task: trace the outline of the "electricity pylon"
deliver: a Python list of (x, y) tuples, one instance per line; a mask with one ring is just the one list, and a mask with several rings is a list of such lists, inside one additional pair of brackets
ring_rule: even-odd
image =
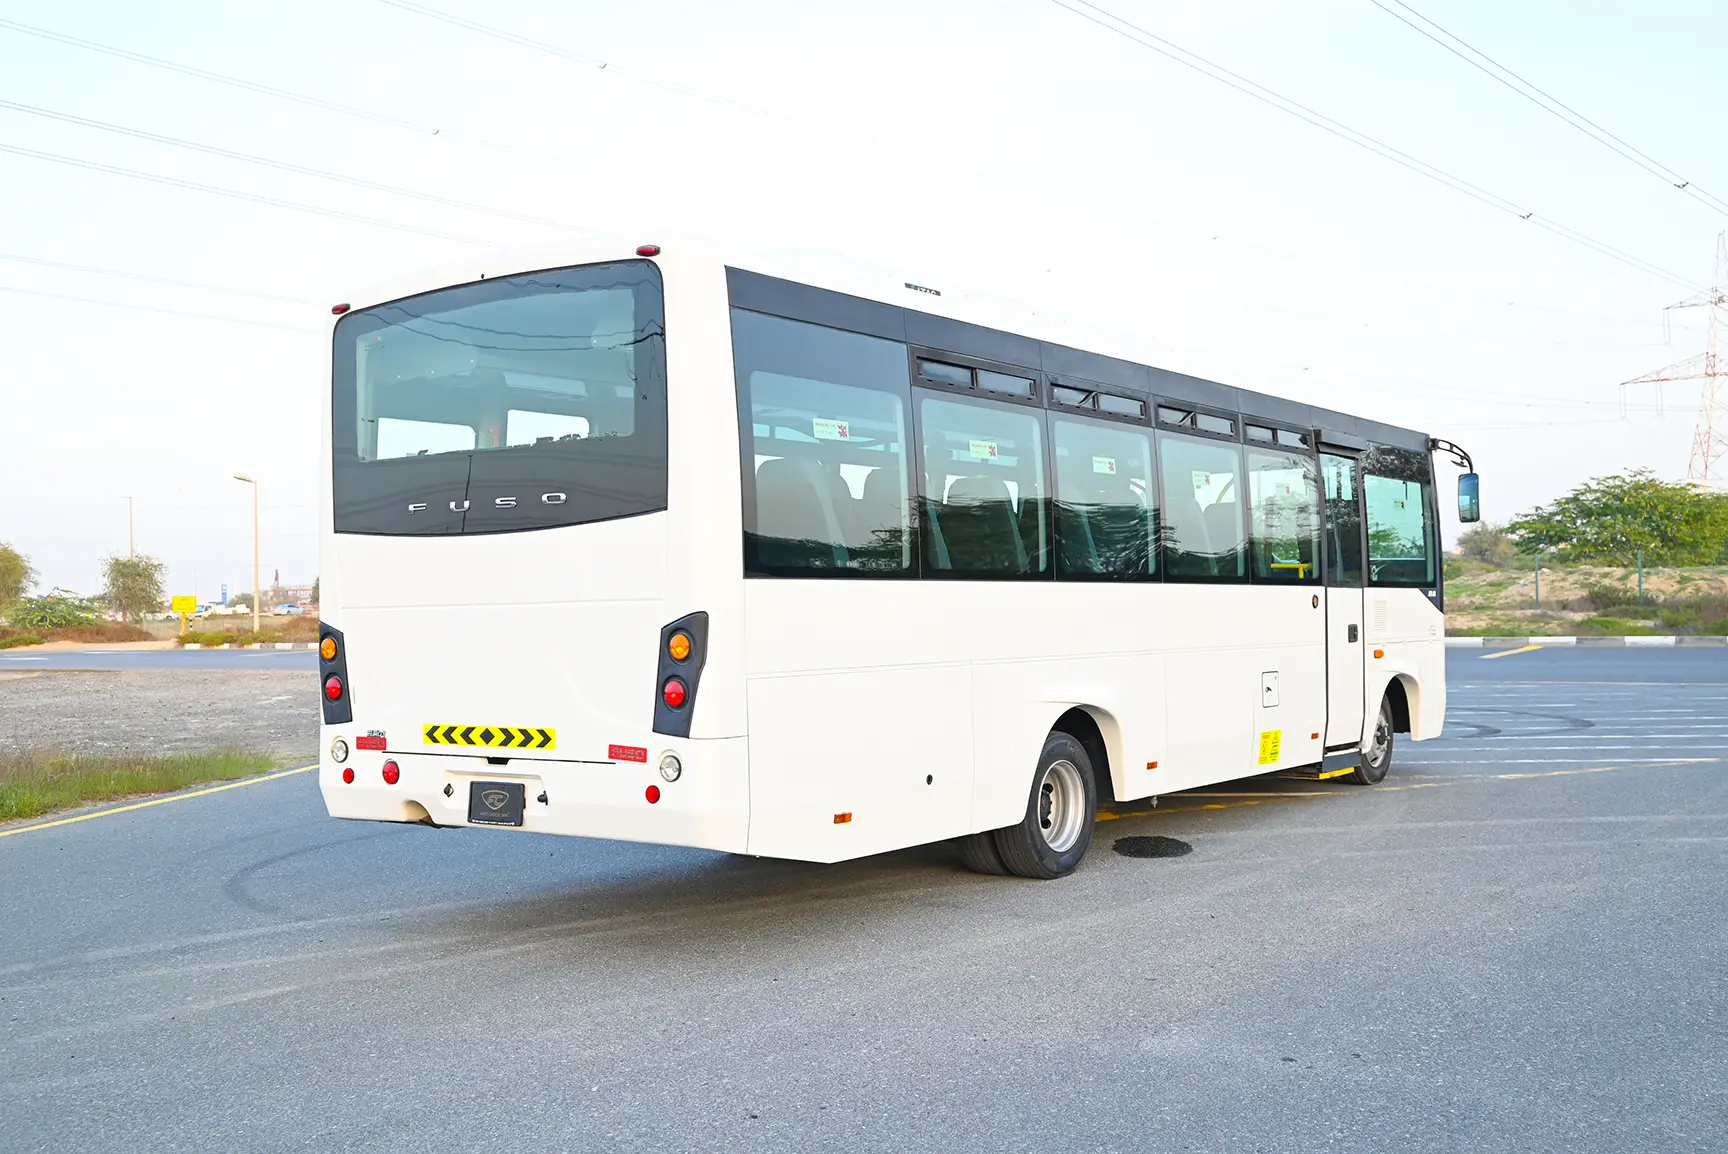
[(1721, 332), (1728, 323), (1728, 234), (1719, 234), (1711, 288), (1664, 308), (1665, 315), (1679, 309), (1706, 308), (1708, 320), (1705, 352), (1623, 383), (1621, 387), (1665, 382), (1699, 380), (1703, 382), (1687, 474), (1688, 480), (1707, 487), (1724, 482), (1722, 460), (1728, 453), (1728, 384), (1724, 384), (1719, 355)]

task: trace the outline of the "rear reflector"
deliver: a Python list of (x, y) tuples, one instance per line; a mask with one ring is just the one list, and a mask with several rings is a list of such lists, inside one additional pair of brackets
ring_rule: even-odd
[(342, 778), (345, 783), (352, 783), (356, 777), (352, 767), (346, 767), (342, 772)]
[(851, 822), (853, 816), (851, 812), (836, 813), (833, 820), (835, 824), (845, 824)]
[(660, 800), (661, 794), (660, 788), (656, 785), (650, 785), (646, 788), (645, 797), (648, 803), (655, 804)]

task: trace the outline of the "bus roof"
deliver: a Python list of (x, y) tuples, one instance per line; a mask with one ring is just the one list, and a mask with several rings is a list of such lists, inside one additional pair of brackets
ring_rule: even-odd
[[(1327, 442), (1360, 449), (1369, 442), (1426, 452), (1429, 438), (1421, 432), (1157, 367), (1147, 355), (1149, 340), (1132, 332), (943, 281), (930, 285), (907, 279), (889, 267), (816, 250), (768, 250), (654, 233), (661, 250), (656, 259), (672, 275), (701, 266), (724, 266), (733, 305), (1044, 371), (1159, 398), (1169, 398), (1279, 424), (1321, 430)], [(353, 294), (351, 307), (359, 309), (444, 287), (528, 271), (634, 257), (645, 233), (491, 251), (386, 281)]]

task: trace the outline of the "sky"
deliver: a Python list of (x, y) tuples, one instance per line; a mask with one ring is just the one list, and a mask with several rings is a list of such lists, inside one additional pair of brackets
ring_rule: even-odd
[[(922, 283), (973, 285), (1145, 334), (1172, 369), (1425, 430), (1465, 445), (1482, 477), (1484, 516), (1503, 521), (1593, 476), (1644, 466), (1675, 480), (1686, 472), (1699, 389), (1679, 383), (1622, 396), (1618, 383), (1702, 351), (1703, 315), (1662, 311), (1709, 282), (1723, 215), (1602, 147), (1364, 0), (1098, 0), (1104, 11), (1536, 215), (1524, 221), (1279, 111), (1047, 0), (876, 0), (871, 5), (689, 0), (301, 0), (297, 4), (4, 0), (0, 24), (0, 537), (31, 556), (42, 586), (95, 591), (103, 557), (127, 552), (130, 495), (138, 550), (167, 563), (169, 591), (209, 598), (251, 587), (251, 490), (232, 474), (258, 478), (263, 579), (304, 584), (316, 577), (320, 393), (328, 386), (327, 309), (351, 288), (484, 250), (595, 232), (699, 235), (872, 258)], [(1728, 34), (1728, 6), (1712, 0), (1410, 0), (1411, 7), (1704, 189), (1728, 197), (1728, 165), (1712, 71)], [(1551, 220), (1678, 277), (1637, 269), (1536, 226)]]

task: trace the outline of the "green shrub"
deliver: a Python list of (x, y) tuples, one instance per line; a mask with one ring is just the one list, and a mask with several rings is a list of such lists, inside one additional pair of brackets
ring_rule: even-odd
[(39, 597), (19, 599), (6, 607), (7, 621), (12, 628), (35, 631), (100, 624), (100, 613), (94, 602), (57, 588), (52, 593)]
[(6, 649), (24, 646), (44, 644), (43, 638), (33, 634), (23, 633), (0, 635), (0, 649)]

